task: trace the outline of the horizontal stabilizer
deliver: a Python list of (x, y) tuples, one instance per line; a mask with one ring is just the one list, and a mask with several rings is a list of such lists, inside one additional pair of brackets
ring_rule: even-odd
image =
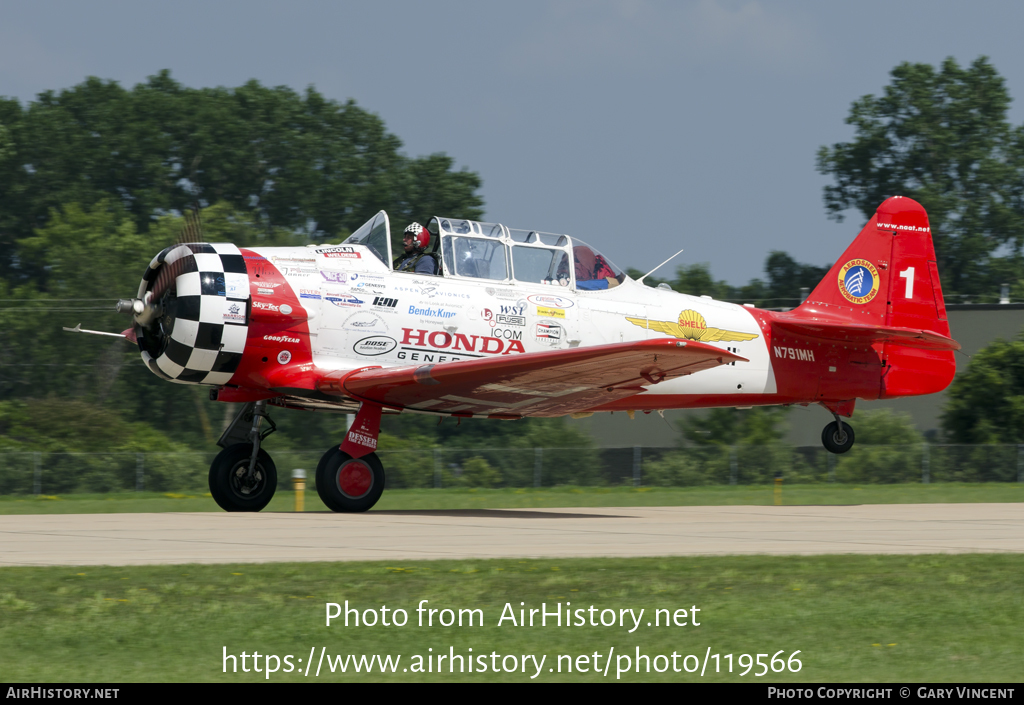
[(848, 343), (856, 345), (869, 345), (875, 343), (886, 343), (921, 349), (951, 351), (960, 349), (961, 345), (951, 338), (932, 331), (910, 328), (841, 321), (834, 321), (778, 316), (774, 319), (774, 325), (790, 333), (823, 340)]
[(746, 362), (746, 358), (702, 342), (656, 339), (643, 341), (435, 364), (358, 370), (335, 378), (331, 373), (318, 382), (317, 388), (324, 393), (345, 395), (391, 407), (462, 416), (483, 416), (512, 419), (527, 416), (559, 416), (582, 411), (645, 391), (645, 386), (736, 361)]

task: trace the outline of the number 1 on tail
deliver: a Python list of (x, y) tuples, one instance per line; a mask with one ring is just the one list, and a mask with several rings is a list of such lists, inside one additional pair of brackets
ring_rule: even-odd
[(910, 299), (912, 298), (914, 279), (914, 267), (910, 267), (899, 273), (899, 276), (906, 279), (906, 283), (905, 298)]

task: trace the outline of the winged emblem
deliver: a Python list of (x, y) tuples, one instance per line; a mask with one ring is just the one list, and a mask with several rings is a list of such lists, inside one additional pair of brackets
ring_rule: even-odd
[(639, 327), (657, 331), (678, 338), (703, 342), (726, 342), (747, 341), (758, 337), (758, 334), (731, 331), (708, 326), (702, 315), (693, 309), (688, 309), (680, 312), (677, 322), (648, 320), (640, 318), (626, 317), (628, 321)]

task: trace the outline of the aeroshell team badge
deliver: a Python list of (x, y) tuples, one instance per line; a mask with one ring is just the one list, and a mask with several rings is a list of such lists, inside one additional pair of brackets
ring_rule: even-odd
[(865, 304), (871, 301), (878, 293), (881, 279), (877, 270), (873, 264), (863, 259), (852, 259), (843, 265), (839, 271), (838, 278), (838, 287), (844, 298), (855, 304)]

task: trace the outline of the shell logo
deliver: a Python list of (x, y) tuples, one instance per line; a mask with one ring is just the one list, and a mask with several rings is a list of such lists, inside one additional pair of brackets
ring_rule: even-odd
[(695, 310), (691, 309), (681, 311), (676, 322), (668, 321), (660, 321), (629, 317), (625, 317), (628, 321), (640, 327), (660, 332), (677, 338), (705, 342), (730, 342), (747, 341), (757, 338), (759, 334), (725, 330), (708, 326), (703, 316)]

